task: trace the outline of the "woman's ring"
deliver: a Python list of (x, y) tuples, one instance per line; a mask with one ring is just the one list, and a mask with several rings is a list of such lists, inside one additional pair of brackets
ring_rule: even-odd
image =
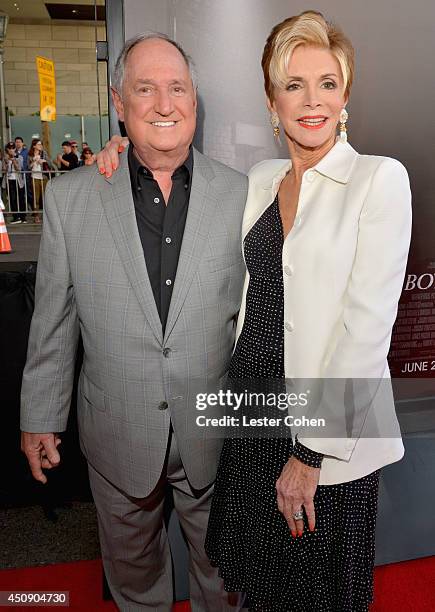
[(299, 510), (293, 514), (293, 518), (296, 520), (302, 520), (303, 518), (303, 510), (301, 509)]

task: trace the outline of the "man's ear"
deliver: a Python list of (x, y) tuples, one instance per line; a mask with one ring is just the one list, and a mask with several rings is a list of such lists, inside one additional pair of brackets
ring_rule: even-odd
[(111, 92), (112, 100), (118, 115), (119, 120), (123, 122), (124, 120), (124, 107), (122, 99), (120, 95), (117, 90), (112, 87), (110, 88)]
[(194, 101), (194, 109), (196, 115), (198, 108), (198, 103), (197, 90), (198, 89), (194, 88), (194, 97), (193, 95)]

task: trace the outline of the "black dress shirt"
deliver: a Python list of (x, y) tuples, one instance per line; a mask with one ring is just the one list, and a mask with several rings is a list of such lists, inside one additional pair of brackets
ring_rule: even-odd
[(156, 304), (164, 333), (167, 319), (185, 226), (189, 202), (193, 167), (193, 153), (191, 147), (188, 156), (182, 165), (175, 170), (172, 176), (172, 187), (167, 205), (157, 182), (153, 177), (152, 172), (141, 164), (134, 153), (132, 143), (128, 151), (128, 163), (137, 223), (148, 273)]
[(62, 159), (70, 164), (69, 165), (68, 167), (63, 165), (60, 169), (61, 171), (69, 170), (67, 171), (72, 170), (78, 167), (78, 160), (76, 155), (72, 152), (68, 153), (65, 153), (62, 155)]

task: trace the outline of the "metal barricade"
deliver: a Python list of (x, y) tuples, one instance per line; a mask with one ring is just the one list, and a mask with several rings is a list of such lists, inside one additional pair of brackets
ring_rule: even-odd
[[(4, 213), (7, 217), (8, 224), (13, 225), (21, 223), (35, 223), (37, 224), (42, 222), (45, 199), (45, 190), (49, 180), (69, 171), (62, 171), (53, 169), (35, 172), (31, 170), (22, 170), (14, 172), (15, 178), (9, 178), (3, 174), (2, 182), (5, 186), (2, 189), (2, 199), (6, 207)], [(18, 176), (22, 177), (22, 181), (18, 180)]]

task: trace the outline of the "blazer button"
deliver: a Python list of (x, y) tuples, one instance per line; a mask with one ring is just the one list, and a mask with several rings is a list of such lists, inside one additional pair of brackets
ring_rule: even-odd
[(289, 322), (285, 322), (285, 329), (290, 332), (293, 331), (294, 327), (293, 323)]
[(168, 407), (168, 403), (166, 401), (163, 401), (158, 405), (158, 409), (164, 411), (162, 410), (166, 410)]
[(171, 353), (171, 349), (169, 348), (164, 348), (163, 351), (163, 355), (166, 359), (167, 358), (169, 357)]
[(308, 171), (305, 176), (307, 182), (308, 182), (312, 183), (315, 179), (315, 173), (312, 171)]

